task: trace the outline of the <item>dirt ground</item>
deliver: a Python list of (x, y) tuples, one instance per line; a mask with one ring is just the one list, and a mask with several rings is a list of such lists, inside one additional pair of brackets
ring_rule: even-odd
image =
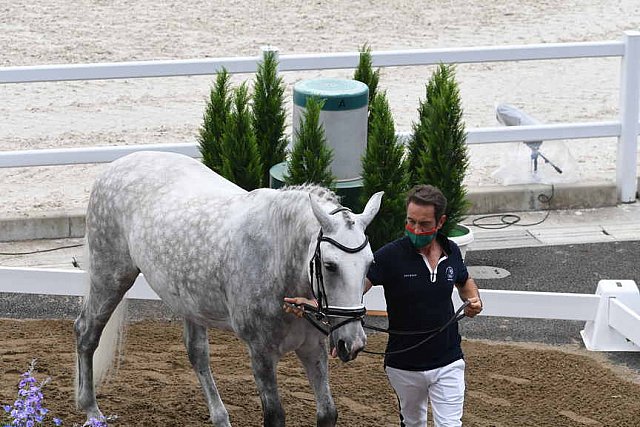
[[(637, 426), (640, 422), (640, 383), (636, 374), (606, 365), (583, 350), (501, 344), (465, 340), (463, 344), (467, 362), (467, 392), (463, 422), (465, 426)], [(208, 413), (196, 378), (190, 367), (181, 339), (181, 324), (164, 321), (145, 321), (129, 325), (124, 362), (115, 378), (98, 395), (103, 412), (118, 415), (117, 426), (208, 426)], [(0, 325), (2, 344), (0, 351), (0, 401), (3, 405), (14, 401), (19, 374), (25, 371), (33, 358), (38, 358), (37, 379), (52, 378), (45, 390), (45, 405), (68, 426), (82, 422), (82, 415), (76, 411), (73, 400), (74, 344), (71, 320), (1, 320)], [(347, 364), (331, 360), (331, 388), (339, 409), (339, 426), (387, 426), (399, 424), (395, 397), (386, 380), (380, 356), (363, 355)], [(211, 330), (211, 367), (234, 426), (261, 426), (261, 408), (244, 345), (232, 335)], [(279, 387), (287, 415), (287, 424), (294, 426), (315, 426), (315, 407), (312, 393), (300, 365), (293, 355), (282, 360), (279, 366)], [(381, 351), (385, 345), (384, 335), (372, 335), (367, 349)]]

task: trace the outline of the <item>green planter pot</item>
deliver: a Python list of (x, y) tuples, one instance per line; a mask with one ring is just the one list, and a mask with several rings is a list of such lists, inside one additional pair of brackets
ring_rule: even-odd
[(460, 224), (457, 224), (450, 233), (447, 237), (458, 245), (461, 251), (462, 258), (464, 260), (468, 247), (474, 240), (474, 236), (472, 230), (465, 226)]

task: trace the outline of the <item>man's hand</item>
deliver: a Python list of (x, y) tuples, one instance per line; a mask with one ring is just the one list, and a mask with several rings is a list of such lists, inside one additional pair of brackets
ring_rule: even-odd
[(466, 300), (470, 303), (465, 307), (464, 312), (466, 317), (470, 317), (470, 318), (474, 317), (482, 311), (483, 305), (482, 307), (482, 302), (479, 297), (471, 297)]
[(283, 306), (283, 310), (288, 313), (291, 313), (295, 315), (300, 318), (303, 317), (304, 311), (302, 305), (305, 304), (317, 307), (317, 302), (315, 299), (313, 300), (302, 297), (284, 297), (285, 304)]
[[(306, 304), (317, 308), (318, 304), (315, 299), (311, 300), (303, 297), (285, 297), (284, 300), (283, 310), (288, 313), (291, 313), (295, 315), (300, 318), (303, 317), (304, 311), (303, 305)], [(337, 356), (337, 350), (332, 342), (330, 348), (329, 353), (331, 357), (336, 358)]]

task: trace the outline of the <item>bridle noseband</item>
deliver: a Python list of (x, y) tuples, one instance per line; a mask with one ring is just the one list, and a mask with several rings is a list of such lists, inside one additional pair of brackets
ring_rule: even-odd
[[(369, 243), (366, 235), (363, 243), (357, 247), (352, 248), (344, 245), (333, 239), (323, 235), (322, 227), (318, 234), (316, 246), (314, 254), (310, 261), (309, 266), (311, 288), (312, 292), (318, 303), (318, 308), (304, 304), (303, 311), (304, 317), (315, 327), (327, 336), (338, 328), (353, 321), (362, 321), (366, 313), (366, 309), (363, 303), (361, 305), (353, 307), (342, 307), (329, 305), (324, 284), (322, 272), (322, 255), (320, 247), (321, 242), (326, 242), (331, 244), (341, 250), (348, 253), (356, 253), (364, 249)], [(350, 209), (343, 207), (339, 207), (329, 213), (331, 215), (341, 211), (350, 211)], [(330, 319), (345, 319), (335, 324)], [(316, 293), (314, 285), (314, 280), (316, 281), (318, 292)]]

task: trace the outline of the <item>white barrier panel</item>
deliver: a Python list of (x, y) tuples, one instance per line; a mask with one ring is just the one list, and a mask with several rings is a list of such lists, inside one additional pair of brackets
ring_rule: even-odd
[[(601, 280), (595, 295), (587, 294), (495, 290), (481, 290), (484, 309), (481, 315), (486, 316), (586, 321), (585, 327), (581, 334), (587, 349), (598, 351), (640, 351), (640, 294), (634, 280)], [(60, 270), (37, 268), (16, 268), (0, 267), (0, 293), (38, 294), (51, 295), (84, 296), (87, 282), (87, 273), (82, 270)], [(363, 298), (368, 311), (383, 315), (386, 311), (383, 288), (374, 286)], [(159, 300), (158, 296), (149, 286), (141, 274), (125, 297), (133, 299)], [(453, 291), (452, 298), (456, 308), (462, 304), (457, 292)]]
[[(482, 289), (481, 294), (484, 308), (481, 315), (486, 316), (549, 319), (589, 321), (595, 319), (600, 299), (598, 295), (570, 293), (536, 292), (495, 290)], [(367, 310), (378, 312), (386, 312), (386, 304), (382, 287), (374, 287), (363, 297)], [(453, 292), (452, 299), (456, 308), (463, 304), (457, 292)]]
[[(74, 269), (17, 268), (0, 267), (0, 292), (26, 294), (58, 295), (63, 296), (82, 296), (86, 295), (87, 275), (84, 270)], [(126, 298), (137, 299), (160, 300), (157, 294), (150, 288), (143, 275), (139, 275), (134, 285), (126, 294)]]
[(616, 299), (610, 299), (609, 316), (609, 325), (629, 341), (636, 343), (640, 343), (640, 328), (637, 326), (640, 325), (640, 308), (636, 308), (636, 311)]
[(600, 298), (597, 314), (594, 320), (586, 323), (585, 328), (580, 332), (587, 349), (595, 351), (640, 351), (640, 291), (633, 280), (600, 280), (595, 294)]

